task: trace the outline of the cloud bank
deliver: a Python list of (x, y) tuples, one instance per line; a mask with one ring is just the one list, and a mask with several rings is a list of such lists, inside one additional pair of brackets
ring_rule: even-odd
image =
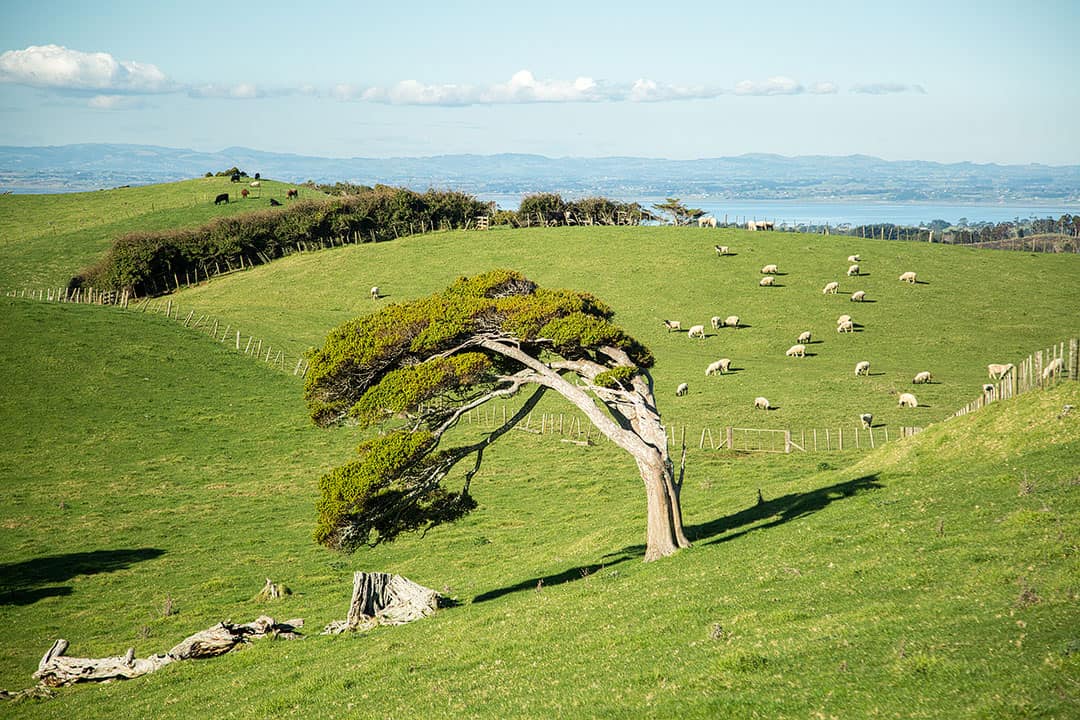
[[(729, 88), (712, 85), (681, 85), (640, 78), (631, 83), (598, 80), (583, 75), (571, 80), (538, 78), (527, 68), (514, 73), (506, 82), (487, 84), (427, 84), (411, 78), (388, 86), (368, 86), (345, 82), (323, 89), (309, 82), (296, 87), (270, 88), (252, 82), (185, 84), (174, 82), (154, 64), (119, 60), (105, 52), (87, 53), (57, 45), (43, 45), (0, 53), (0, 83), (13, 83), (63, 92), (95, 93), (88, 103), (94, 109), (113, 110), (140, 107), (130, 96), (183, 92), (193, 99), (249, 100), (295, 95), (388, 105), (453, 107), (542, 103), (651, 103), (713, 99), (723, 96), (760, 96), (837, 95), (841, 90), (833, 81), (819, 81), (807, 84), (781, 74), (764, 80), (744, 80)], [(859, 94), (926, 93), (921, 85), (883, 82), (852, 85), (849, 92)]]

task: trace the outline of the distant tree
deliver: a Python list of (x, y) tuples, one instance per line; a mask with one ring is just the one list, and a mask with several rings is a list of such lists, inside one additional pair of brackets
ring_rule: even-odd
[(524, 197), (519, 204), (518, 216), (523, 224), (527, 218), (530, 223), (541, 221), (545, 223), (553, 220), (561, 223), (565, 222), (564, 214), (569, 206), (558, 193), (536, 193)]
[[(649, 350), (610, 321), (614, 311), (586, 292), (543, 289), (515, 271), (497, 270), (457, 281), (443, 292), (346, 322), (330, 333), (323, 348), (311, 354), (304, 393), (312, 419), (321, 426), (347, 422), (384, 425), (384, 433), (359, 445), (359, 457), (321, 477), (316, 541), (341, 550), (392, 540), (402, 532), (424, 529), (462, 517), (477, 505), (470, 494), (470, 481), (479, 469), (484, 450), (528, 414), (546, 390), (554, 390), (575, 405), (605, 435), (634, 458), (645, 487), (647, 514), (646, 561), (654, 560), (690, 545), (683, 531), (680, 500), (681, 478), (676, 478), (648, 371), (654, 360)], [(534, 389), (519, 410), (504, 424), (479, 441), (444, 448), (448, 433), (465, 413), (492, 400), (512, 397), (525, 388)], [(460, 491), (446, 490), (441, 483), (457, 464), (474, 456)]]
[(672, 198), (668, 197), (664, 203), (653, 204), (653, 208), (659, 212), (670, 217), (673, 225), (689, 225), (705, 214), (704, 210), (693, 208), (689, 208), (677, 198)]

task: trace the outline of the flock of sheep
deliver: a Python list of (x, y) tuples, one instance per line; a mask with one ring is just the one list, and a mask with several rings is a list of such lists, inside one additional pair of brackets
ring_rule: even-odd
[[(797, 336), (797, 343), (788, 348), (785, 356), (804, 359), (807, 355), (807, 345), (811, 342), (812, 332), (806, 329)], [(759, 281), (760, 287), (776, 287), (776, 276), (780, 274), (779, 265), (772, 263), (761, 266), (760, 273), (763, 277)], [(705, 376), (722, 375), (730, 371), (732, 359), (724, 357), (709, 364), (705, 370)], [(741, 318), (735, 314), (722, 319), (719, 315), (712, 317), (710, 323), (714, 330), (729, 327), (739, 329)], [(842, 314), (837, 319), (836, 329), (838, 333), (854, 333), (856, 327), (852, 315)], [(847, 256), (848, 267), (847, 277), (859, 277), (862, 273), (859, 254)], [(898, 407), (917, 408), (919, 404), (914, 394), (907, 392), (899, 394)], [(687, 333), (690, 338), (705, 340), (705, 324), (696, 324), (689, 327)], [(925, 384), (933, 381), (933, 373), (924, 370), (916, 373), (912, 380), (912, 384)], [(869, 376), (870, 361), (862, 360), (855, 364), (855, 376)], [(772, 404), (765, 396), (757, 396), (753, 402), (754, 409), (769, 410)], [(830, 281), (822, 289), (823, 295), (838, 294), (840, 285), (839, 281)], [(916, 284), (918, 275), (912, 270), (899, 275), (899, 281)], [(663, 320), (663, 324), (669, 331), (682, 331), (681, 320)], [(851, 302), (866, 302), (866, 291), (856, 290), (850, 297)], [(874, 417), (869, 413), (863, 413), (858, 417), (863, 426), (869, 428)], [(689, 384), (684, 382), (677, 385), (676, 396), (683, 396), (689, 392)], [(713, 247), (719, 256), (730, 255), (730, 247), (717, 245)], [(996, 366), (991, 366), (991, 374)]]

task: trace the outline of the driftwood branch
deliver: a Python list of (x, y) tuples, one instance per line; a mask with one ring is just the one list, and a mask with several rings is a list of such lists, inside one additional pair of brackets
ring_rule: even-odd
[(279, 623), (269, 616), (262, 616), (251, 622), (238, 625), (225, 621), (189, 637), (165, 653), (153, 655), (147, 658), (136, 658), (132, 647), (123, 656), (100, 658), (76, 658), (64, 656), (69, 644), (65, 639), (57, 640), (42, 658), (33, 678), (45, 686), (56, 687), (82, 682), (96, 682), (132, 678), (151, 673), (171, 663), (184, 660), (214, 657), (224, 654), (251, 640), (268, 636), (289, 639), (299, 637), (297, 629), (303, 626), (301, 618)]
[(347, 631), (366, 630), (379, 625), (394, 625), (407, 623), (433, 614), (439, 606), (440, 593), (409, 580), (403, 576), (377, 572), (371, 573), (355, 572), (353, 588), (347, 619), (330, 623), (323, 629), (323, 634), (339, 634)]

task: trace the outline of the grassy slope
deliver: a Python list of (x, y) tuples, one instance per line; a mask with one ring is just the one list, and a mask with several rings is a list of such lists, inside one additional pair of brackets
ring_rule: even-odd
[[(376, 308), (367, 291), (377, 284), (393, 303), (442, 289), (457, 276), (502, 266), (520, 269), (542, 284), (590, 290), (617, 310), (617, 321), (652, 348), (658, 359), (655, 376), (664, 414), (675, 425), (687, 424), (695, 440), (706, 424), (717, 433), (722, 425), (803, 429), (856, 425), (859, 413), (872, 412), (879, 424), (921, 426), (946, 416), (977, 395), (989, 362), (1015, 362), (1037, 348), (1080, 334), (1080, 314), (1070, 310), (1080, 304), (1080, 256), (978, 251), (959, 247), (804, 235), (665, 228), (562, 228), (445, 233), (373, 245), (352, 246), (297, 256), (179, 293), (177, 303), (219, 316), (295, 356), (306, 347), (321, 344), (327, 330), (343, 320)], [(703, 343), (663, 330), (661, 319), (680, 318), (684, 327), (737, 313), (748, 327), (711, 332)], [(727, 377), (705, 379), (703, 371), (710, 362), (727, 355), (739, 371)], [(785, 358), (785, 350), (808, 328), (815, 337), (804, 360)], [(758, 288), (759, 268), (773, 261), (781, 266), (780, 287)], [(841, 313), (852, 314), (863, 330), (851, 335), (837, 335), (834, 322)], [(896, 407), (896, 392), (915, 391), (923, 407), (902, 411)], [(864, 277), (846, 278), (846, 256), (861, 252)], [(936, 383), (912, 388), (910, 379), (921, 370), (933, 371)], [(765, 415), (751, 408), (757, 395), (766, 395), (777, 409)], [(854, 379), (853, 368), (860, 359), (872, 361), (871, 377)], [(908, 268), (918, 271), (925, 284), (909, 285), (896, 280)], [(717, 240), (730, 245), (735, 255), (719, 259), (711, 248)], [(830, 280), (839, 280), (844, 294), (823, 296), (820, 289)], [(862, 288), (874, 302), (852, 303), (847, 297)], [(673, 389), (688, 380), (690, 395), (676, 401)]]
[[(154, 230), (201, 224), (215, 217), (266, 207), (272, 197), (284, 202), (286, 190), (293, 185), (267, 180), (245, 201), (241, 201), (240, 192), (247, 184), (233, 184), (226, 178), (201, 178), (182, 182), (81, 193), (50, 195), (0, 195), (0, 289), (19, 288), (63, 287), (78, 270), (96, 261), (119, 235), (136, 230)], [(214, 196), (227, 191), (234, 202), (218, 206), (213, 205)], [(305, 196), (311, 197), (314, 191), (305, 190)]]
[[(515, 432), (491, 454), (474, 488), (484, 507), (461, 524), (350, 557), (335, 556), (309, 543), (314, 474), (352, 441), (347, 432), (314, 432), (303, 420), (297, 384), (154, 317), (0, 299), (0, 362), (6, 387), (23, 390), (0, 396), (5, 434), (0, 469), (9, 502), (0, 507), (4, 643), (0, 648), (0, 687), (22, 688), (42, 651), (61, 634), (77, 654), (154, 653), (225, 616), (244, 621), (261, 612), (307, 618), (312, 630), (344, 614), (352, 569), (385, 569), (444, 590), (464, 603), (422, 622), (356, 637), (313, 637), (296, 644), (266, 643), (218, 660), (174, 666), (134, 682), (67, 689), (55, 700), (6, 708), (12, 717), (189, 717), (194, 710), (216, 717), (319, 716), (326, 717), (809, 717), (1067, 717), (1076, 710), (1080, 653), (1065, 654), (1077, 639), (1077, 538), (1080, 534), (1080, 413), (1058, 418), (1063, 403), (1080, 406), (1080, 386), (1067, 384), (940, 425), (844, 467), (840, 456), (746, 457), (694, 452), (685, 499), (694, 548), (659, 563), (641, 564), (641, 492), (629, 461), (607, 445), (585, 449)], [(267, 575), (291, 585), (295, 595), (263, 606), (250, 600)], [(165, 596), (173, 597), (179, 614), (162, 618)]]

